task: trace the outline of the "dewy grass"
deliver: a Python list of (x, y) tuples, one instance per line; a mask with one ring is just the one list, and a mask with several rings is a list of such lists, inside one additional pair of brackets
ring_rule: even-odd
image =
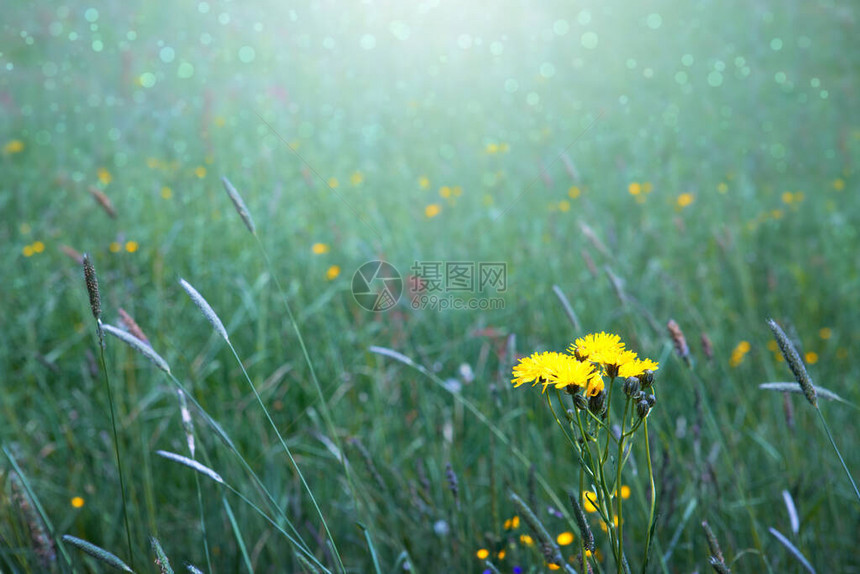
[(310, 499), (312, 503), (332, 546), (333, 554), (341, 570), (345, 570), (340, 558), (336, 544), (320, 507), (312, 491), (286, 442), (277, 427), (256, 388), (246, 370), (235, 348), (230, 341), (222, 322), (210, 305), (186, 280), (180, 278), (180, 283), (184, 289), (210, 322), (217, 333), (223, 337), (231, 351), (265, 416), (269, 424), (275, 433), (281, 445)]
[(794, 345), (777, 322), (772, 319), (768, 319), (767, 323), (773, 333), (783, 357), (788, 364), (807, 400), (815, 409), (817, 413), (831, 445), (854, 491), (856, 497), (860, 502), (860, 491), (836, 444), (831, 431), (818, 404), (816, 390), (804, 364)]
[[(277, 503), (262, 481), (238, 450), (234, 443), (223, 429), (205, 410), (172, 373), (166, 361), (150, 346), (137, 339), (135, 336), (111, 326), (107, 332), (117, 337), (128, 345), (148, 358), (166, 374), (171, 382), (176, 388), (181, 397), (190, 400), (224, 444), (236, 455), (245, 469), (266, 497), (270, 505), (291, 530), (292, 534), (285, 532), (282, 528), (278, 528), (300, 551), (306, 554), (309, 560), (318, 562), (292, 523)], [(180, 404), (182, 418), (189, 450), (192, 455), (192, 459), (186, 459), (198, 464), (194, 458), (194, 451), (193, 432), (190, 414), (181, 398)], [(200, 492), (198, 474), (195, 474), (198, 493), (198, 503), (200, 507), (202, 531), (205, 539), (205, 524), (203, 520), (202, 500)], [(275, 524), (269, 516), (246, 498), (242, 497), (245, 502), (251, 505), (253, 509), (269, 522)], [(211, 312), (214, 317), (214, 312), (200, 295), (194, 290), (198, 297)], [(207, 563), (209, 562), (208, 547), (208, 542), (204, 540), (207, 547)], [(197, 468), (192, 463), (191, 468)], [(220, 320), (215, 317), (220, 325)]]
[(96, 322), (99, 345), (99, 352), (100, 362), (108, 398), (113, 436), (114, 448), (119, 478), (129, 558), (132, 568), (134, 565), (134, 559), (126, 494), (123, 469), (119, 446), (115, 409), (110, 382), (105, 359), (105, 348), (101, 312), (100, 295), (97, 277), (93, 264), (88, 254), (84, 254), (82, 260), (85, 282), (89, 297), (91, 310)]

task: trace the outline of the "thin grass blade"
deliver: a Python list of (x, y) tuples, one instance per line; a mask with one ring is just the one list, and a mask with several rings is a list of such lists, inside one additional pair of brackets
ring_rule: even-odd
[(159, 450), (155, 453), (164, 458), (172, 460), (188, 467), (200, 473), (221, 484), (225, 484), (225, 482), (221, 476), (216, 472), (208, 467), (190, 458), (175, 453)]
[(815, 570), (811, 564), (799, 550), (781, 533), (772, 527), (767, 528), (770, 533), (778, 539), (789, 551), (803, 566), (811, 574), (816, 574)]

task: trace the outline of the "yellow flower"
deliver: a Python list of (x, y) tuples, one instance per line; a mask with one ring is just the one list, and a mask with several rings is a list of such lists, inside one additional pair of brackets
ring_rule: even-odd
[(322, 254), (328, 253), (330, 251), (330, 247), (324, 243), (315, 243), (312, 247), (312, 253), (317, 255)]
[(497, 558), (500, 560), (504, 560), (504, 559), (506, 555), (506, 551), (503, 549), (497, 553)]
[(619, 368), (618, 375), (623, 378), (632, 377), (637, 377), (643, 374), (646, 370), (655, 371), (659, 369), (659, 363), (646, 358), (647, 359), (641, 359), (637, 358), (623, 364)]
[(206, 176), (207, 172), (205, 166), (199, 166), (194, 170), (194, 174), (200, 179), (202, 179)]
[(112, 180), (112, 176), (110, 172), (104, 167), (100, 167), (97, 171), (97, 175), (100, 182), (104, 185), (108, 185)]
[(520, 521), (519, 517), (520, 516), (516, 515), (509, 519), (504, 522), (504, 526), (505, 530), (517, 529), (519, 527)]
[(137, 251), (138, 249), (138, 243), (135, 241), (129, 241), (125, 243), (125, 248), (128, 253), (133, 253)]
[(569, 347), (569, 352), (575, 355), (582, 360), (589, 360), (595, 362), (603, 362), (608, 359), (613, 359), (624, 350), (625, 345), (620, 339), (618, 335), (602, 332), (595, 334), (590, 334), (575, 340), (574, 344)]
[(3, 155), (9, 155), (19, 153), (25, 148), (24, 144), (21, 140), (13, 139), (4, 145), (3, 150)]
[(819, 330), (819, 337), (824, 340), (827, 340), (831, 338), (832, 334), (832, 330), (828, 327), (824, 327)]
[(738, 351), (742, 352), (743, 353), (748, 353), (750, 350), (751, 346), (749, 342), (744, 340), (742, 340), (737, 346)]
[(331, 189), (335, 189), (339, 187), (339, 182), (337, 178), (333, 177), (332, 177), (328, 179), (327, 184)]
[(677, 197), (677, 206), (680, 208), (684, 208), (688, 206), (694, 202), (694, 198), (693, 194), (689, 193), (683, 193)]
[(724, 182), (720, 182), (717, 186), (717, 191), (722, 194), (725, 194), (728, 190), (728, 185)]
[(625, 500), (629, 498), (631, 494), (631, 490), (629, 486), (625, 485), (622, 485), (620, 491), (620, 495), (623, 500)]
[(581, 191), (578, 187), (574, 185), (569, 188), (568, 192), (568, 196), (573, 199), (577, 198), (581, 195)]
[(499, 145), (495, 143), (491, 143), (486, 145), (486, 153), (490, 154), (494, 154), (498, 153), (499, 149)]
[(432, 218), (438, 215), (441, 211), (441, 207), (437, 204), (428, 204), (425, 209), (425, 214), (427, 218)]
[(71, 503), (72, 507), (78, 509), (83, 507), (85, 503), (85, 501), (82, 497), (78, 496), (76, 496), (71, 499)]
[(558, 205), (559, 210), (562, 212), (566, 212), (570, 210), (570, 202), (566, 200), (561, 200)]
[(489, 551), (484, 548), (480, 548), (476, 553), (477, 558), (480, 560), (484, 560), (489, 557)]
[(603, 387), (603, 382), (599, 373), (595, 372), (593, 364), (587, 361), (580, 361), (570, 355), (558, 353), (549, 353), (546, 359), (546, 365), (550, 375), (545, 378), (544, 389), (551, 385), (561, 389), (571, 385), (586, 388), (589, 395), (597, 394)]
[(787, 191), (783, 192), (781, 198), (783, 202), (787, 204), (791, 204), (794, 200), (794, 196), (791, 192)]
[(355, 186), (360, 185), (364, 180), (363, 174), (359, 171), (354, 171), (350, 177), (350, 183)]
[(547, 563), (546, 565), (548, 570), (554, 571), (556, 570), (560, 570), (560, 566), (554, 563)]
[(34, 253), (33, 247), (31, 245), (27, 245), (22, 248), (22, 254), (26, 257), (31, 257)]
[(109, 250), (113, 253), (117, 253), (121, 250), (121, 246), (118, 242), (114, 241), (115, 242), (111, 242), (109, 246)]
[(170, 199), (172, 196), (172, 189), (167, 186), (163, 186), (161, 190), (161, 197), (164, 199)]
[(628, 185), (628, 191), (630, 194), (635, 196), (640, 194), (641, 190), (641, 185), (637, 182), (633, 182)]
[(340, 267), (337, 265), (333, 265), (328, 268), (326, 274), (326, 278), (331, 281), (338, 277), (340, 273)]
[(583, 491), (583, 504), (582, 504), (584, 512), (592, 513), (598, 511), (597, 500), (597, 496), (595, 492), (591, 491)]
[(430, 181), (427, 177), (422, 175), (423, 176), (420, 176), (418, 180), (419, 185), (422, 189), (426, 189), (430, 186)]
[(545, 380), (549, 379), (550, 371), (547, 364), (551, 353), (547, 352), (536, 352), (530, 356), (522, 358), (517, 365), (513, 366), (513, 376), (512, 383), (516, 388), (525, 383), (532, 383), (532, 387), (542, 379)]
[(43, 242), (41, 241), (35, 241), (32, 245), (33, 252), (36, 253), (40, 253), (44, 252), (45, 246)]
[(567, 531), (567, 532), (560, 533), (557, 537), (557, 543), (561, 546), (566, 546), (572, 543), (574, 539), (574, 536), (572, 532)]
[(845, 187), (845, 181), (841, 178), (837, 178), (837, 179), (833, 181), (833, 188), (837, 191), (843, 191)]
[(522, 534), (520, 537), (520, 542), (525, 545), (527, 546), (531, 546), (535, 543), (534, 542), (531, 536), (526, 534)]
[(805, 357), (806, 363), (811, 365), (817, 363), (819, 359), (819, 357), (817, 353), (813, 351), (810, 351), (805, 353)]
[(439, 195), (443, 198), (449, 198), (451, 195), (451, 191), (450, 187), (446, 186), (444, 186), (439, 189)]

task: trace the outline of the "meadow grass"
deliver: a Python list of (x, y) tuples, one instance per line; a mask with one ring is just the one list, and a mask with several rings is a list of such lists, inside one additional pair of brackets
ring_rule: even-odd
[[(539, 392), (512, 388), (510, 370), (520, 355), (564, 349), (585, 333), (610, 331), (658, 363), (658, 401), (626, 462), (623, 549), (636, 572), (648, 547), (647, 571), (859, 571), (856, 543), (860, 507), (848, 476), (860, 477), (856, 349), (860, 275), (855, 249), (860, 213), (856, 169), (860, 148), (855, 6), (829, 2), (692, 4), (562, 3), (414, 7), (210, 2), (178, 7), (140, 3), (94, 6), (76, 2), (8, 6), (0, 42), (0, 210), (7, 258), (0, 294), (0, 418), (0, 571), (97, 571), (114, 559), (139, 571), (296, 571), (541, 572), (548, 565), (520, 503), (533, 512), (570, 568), (581, 571), (582, 523), (569, 497), (580, 492), (580, 466)], [(415, 261), (505, 262), (508, 285), (502, 310), (468, 311), (413, 309), (407, 296), (386, 313), (365, 312), (350, 293), (354, 270), (375, 258), (391, 262), (406, 279)], [(79, 255), (88, 252), (98, 271), (103, 321), (118, 326), (127, 314), (146, 336), (107, 333), (104, 362), (113, 397), (107, 396)], [(818, 388), (818, 417), (800, 391), (765, 321), (772, 316), (784, 329)], [(592, 567), (608, 573), (618, 566), (596, 513), (584, 512), (596, 543)], [(187, 278), (217, 313), (219, 337), (189, 301), (179, 279)], [(686, 335), (689, 362), (675, 352), (669, 319)], [(844, 462), (840, 463), (819, 425), (824, 416)]]

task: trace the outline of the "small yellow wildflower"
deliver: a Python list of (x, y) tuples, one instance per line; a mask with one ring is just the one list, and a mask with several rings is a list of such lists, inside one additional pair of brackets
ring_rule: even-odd
[(694, 198), (693, 194), (689, 193), (683, 193), (677, 197), (677, 206), (680, 208), (684, 208), (688, 206), (694, 202)]
[(519, 517), (520, 516), (516, 515), (509, 519), (504, 522), (504, 526), (505, 530), (517, 529), (519, 527), (520, 521)]
[(596, 362), (601, 362), (608, 358), (610, 359), (615, 357), (624, 350), (625, 345), (618, 335), (601, 332), (596, 334), (590, 334), (575, 340), (574, 344), (569, 347), (569, 352), (576, 355), (581, 360), (588, 360)]
[(570, 202), (566, 200), (561, 200), (558, 205), (558, 209), (562, 212), (566, 212), (570, 210)]
[(631, 495), (631, 491), (630, 487), (626, 485), (622, 485), (622, 486), (620, 490), (620, 495), (623, 500), (624, 500), (628, 499)]
[(115, 242), (111, 242), (109, 246), (109, 250), (113, 253), (117, 253), (122, 250), (120, 249), (122, 248), (119, 242), (113, 241)]
[(490, 154), (494, 154), (498, 153), (499, 149), (499, 148), (498, 144), (494, 143), (488, 143), (486, 147), (486, 153)]
[(843, 191), (845, 187), (845, 183), (844, 179), (840, 178), (836, 178), (838, 179), (834, 180), (832, 185), (835, 190), (838, 191)]
[(34, 253), (33, 247), (31, 245), (27, 245), (22, 248), (22, 254), (26, 257), (31, 257)]
[(650, 359), (641, 359), (637, 358), (622, 364), (619, 368), (618, 375), (623, 378), (632, 377), (637, 377), (643, 374), (646, 370), (655, 371), (659, 369), (659, 363), (655, 362)]
[(628, 191), (630, 194), (635, 196), (640, 194), (641, 190), (641, 185), (637, 182), (633, 182), (628, 185)]
[(423, 189), (427, 189), (430, 185), (430, 181), (427, 177), (422, 175), (418, 178), (419, 187)]
[(425, 214), (427, 218), (432, 218), (438, 215), (441, 211), (441, 207), (437, 204), (428, 204), (425, 209)]
[(531, 536), (527, 534), (522, 534), (520, 537), (520, 542), (525, 545), (527, 546), (531, 546), (535, 543), (534, 542)]
[(97, 176), (99, 180), (103, 185), (107, 185), (112, 182), (112, 176), (110, 172), (104, 167), (100, 167), (97, 171)]
[(489, 551), (484, 548), (480, 548), (476, 553), (476, 557), (480, 560), (484, 560), (489, 557)]
[(333, 265), (328, 268), (326, 274), (326, 278), (330, 281), (334, 279), (339, 276), (341, 270), (338, 265)]
[(824, 327), (819, 330), (819, 337), (824, 340), (826, 340), (830, 339), (832, 335), (832, 331), (829, 327)]
[(572, 532), (566, 531), (567, 532), (560, 533), (557, 537), (557, 543), (561, 546), (566, 546), (572, 543), (574, 539), (574, 536)]
[(202, 179), (206, 177), (207, 171), (206, 167), (201, 165), (202, 166), (198, 166), (194, 171), (194, 174), (200, 179)]
[(807, 364), (811, 365), (817, 363), (819, 359), (819, 355), (815, 352), (814, 351), (810, 351), (805, 353), (805, 359)]
[(13, 139), (4, 145), (3, 150), (3, 155), (9, 155), (19, 153), (25, 148), (24, 144), (21, 140)]
[(167, 186), (163, 186), (161, 190), (161, 197), (164, 199), (169, 199), (171, 198), (173, 193), (171, 188)]
[(579, 197), (581, 195), (581, 191), (576, 185), (570, 187), (568, 191), (568, 195), (571, 199), (575, 199)]
[(40, 253), (44, 252), (45, 248), (44, 242), (40, 241), (35, 241), (32, 245), (33, 252), (36, 253)]
[(329, 253), (330, 249), (329, 245), (322, 243), (314, 243), (312, 246), (312, 253), (317, 255), (322, 254)]
[(135, 241), (128, 241), (125, 245), (125, 250), (129, 253), (133, 253), (137, 251), (139, 246), (137, 242)]
[(85, 503), (85, 499), (79, 496), (76, 496), (71, 499), (71, 503), (72, 507), (78, 509), (83, 507)]
[(506, 555), (506, 551), (503, 549), (497, 553), (497, 558), (500, 560), (504, 560), (504, 559)]
[(717, 191), (722, 194), (725, 194), (728, 190), (728, 185), (724, 182), (720, 182), (717, 186)]
[(353, 186), (357, 186), (364, 182), (364, 177), (360, 171), (356, 171), (351, 174), (350, 178), (350, 182)]
[(451, 195), (451, 191), (450, 187), (446, 186), (442, 186), (439, 190), (439, 195), (443, 198), (449, 198)]
[(331, 189), (337, 189), (339, 186), (339, 182), (337, 178), (333, 177), (332, 177), (328, 179), (327, 184)]
[(554, 571), (559, 570), (560, 570), (560, 566), (554, 563), (547, 563), (546, 565), (548, 570)]
[(791, 204), (794, 200), (794, 196), (791, 192), (787, 191), (782, 193), (781, 200), (782, 198), (783, 203), (787, 204)]

